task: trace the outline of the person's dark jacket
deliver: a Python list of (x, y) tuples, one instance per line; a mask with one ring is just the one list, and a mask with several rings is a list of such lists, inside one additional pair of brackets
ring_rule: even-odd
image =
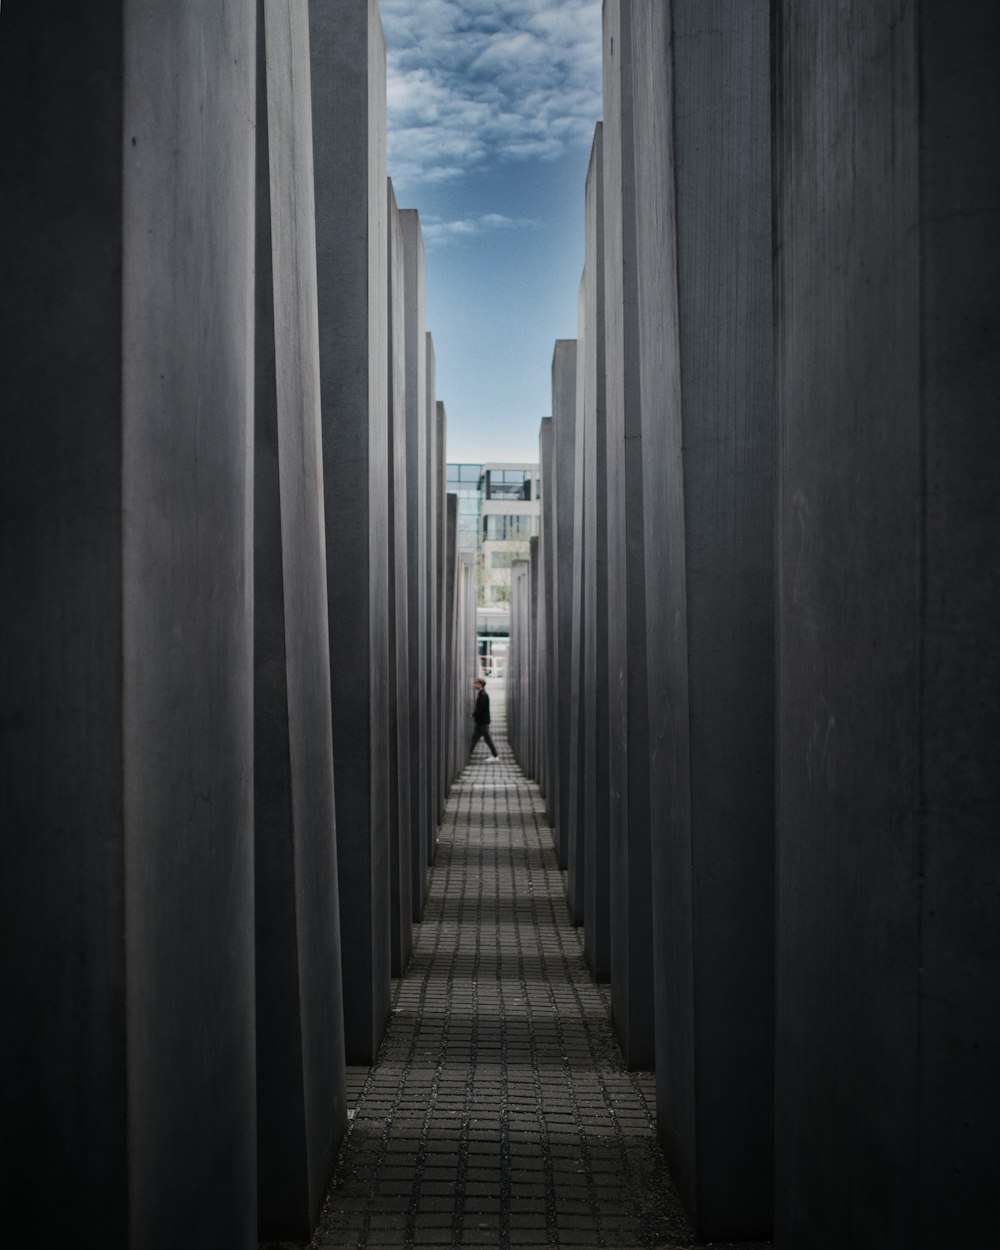
[(480, 689), (476, 697), (475, 705), (473, 716), (474, 720), (477, 725), (486, 725), (490, 724), (489, 697), (485, 690)]

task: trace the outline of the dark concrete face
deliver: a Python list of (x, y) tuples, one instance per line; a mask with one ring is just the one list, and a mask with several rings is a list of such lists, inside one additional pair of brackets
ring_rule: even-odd
[[(2, 403), (8, 435), (3, 461), (3, 634), (5, 667), (3, 947), (10, 954), (3, 999), (19, 1030), (4, 1030), (3, 1060), (18, 1089), (4, 1096), (3, 1122), (18, 1150), (7, 1159), (14, 1225), (45, 1216), (86, 1228), (102, 1245), (254, 1245), (256, 1201), (253, 1106), (252, 685), (249, 482), (251, 379), (254, 14), (251, 5), (212, 11), (184, 2), (167, 11), (105, 9), (5, 12), (0, 58), (2, 204)], [(180, 226), (197, 215), (197, 234)]]
[(457, 536), (458, 496), (452, 492), (446, 495), (446, 524), (444, 584), (445, 619), (445, 661), (444, 686), (446, 694), (447, 781), (449, 789), (458, 771), (458, 758), (457, 736), (460, 721), (456, 697), (456, 679), (457, 573), (458, 556)]
[(407, 490), (405, 368), (405, 318), (403, 232), (396, 200), (390, 181), (388, 229), (389, 305), (388, 313), (389, 335), (388, 493), (389, 527), (389, 650), (392, 697), (390, 701), (390, 800), (392, 974), (399, 977), (408, 962), (412, 946), (412, 892), (410, 715), (409, 616), (409, 592), (407, 572)]
[(437, 552), (436, 535), (437, 513), (438, 453), (436, 383), (436, 366), (432, 336), (426, 333), (426, 379), (425, 402), (426, 436), (426, 559), (425, 582), (427, 600), (426, 619), (425, 686), (427, 692), (426, 712), (427, 842), (426, 852), (428, 865), (433, 862), (438, 818), (437, 759), (438, 692), (435, 661), (438, 632), (437, 593)]
[(450, 780), (447, 765), (447, 642), (446, 566), (447, 552), (447, 476), (446, 443), (447, 417), (445, 405), (439, 400), (436, 404), (437, 470), (437, 520), (435, 538), (437, 546), (437, 578), (438, 618), (437, 631), (433, 638), (437, 665), (435, 679), (438, 691), (437, 757), (438, 789), (438, 824), (442, 819)]
[(420, 921), (426, 897), (429, 829), (428, 786), (429, 745), (428, 741), (429, 713), (426, 658), (428, 653), (427, 616), (428, 606), (427, 563), (427, 456), (426, 377), (427, 359), (424, 314), (424, 247), (417, 210), (400, 210), (404, 249), (405, 333), (405, 386), (407, 454), (407, 553), (411, 692), (410, 750), (411, 760), (410, 789), (413, 921)]
[[(608, 918), (596, 926), (591, 966), (595, 974), (610, 972), (613, 1023), (628, 1064), (639, 1069), (653, 1067), (653, 998), (648, 790), (649, 743), (646, 728), (644, 581), (642, 521), (639, 440), (628, 444), (635, 452), (630, 458), (608, 457), (608, 374), (606, 366), (604, 127), (598, 126), (586, 187), (585, 332), (587, 344), (587, 394), (593, 392), (593, 416), (588, 419), (589, 489), (594, 499), (593, 519), (588, 518), (588, 565), (593, 568), (593, 665), (595, 684), (595, 795), (591, 825), (592, 857), (607, 868), (595, 870), (592, 911)], [(638, 400), (634, 384), (625, 389), (626, 377), (633, 378), (634, 363), (616, 336), (612, 377), (616, 452), (623, 431), (626, 408)], [(613, 506), (615, 550), (609, 553), (609, 508)], [(613, 751), (616, 800), (611, 802)], [(622, 276), (617, 276), (615, 290), (622, 288)], [(616, 234), (615, 259), (620, 253)]]
[(530, 714), (531, 680), (530, 668), (531, 562), (523, 559), (513, 561), (511, 568), (511, 622), (508, 664), (511, 679), (508, 683), (507, 700), (507, 736), (518, 762), (526, 774), (530, 776)]
[(778, 788), (777, 1233), (785, 1244), (889, 1246), (986, 1245), (995, 1240), (995, 1185), (1000, 1099), (997, 1065), (983, 1061), (1000, 1043), (997, 968), (998, 821), (997, 578), (998, 194), (993, 142), (1000, 117), (995, 57), (999, 18), (994, 6), (967, 4), (946, 11), (882, 3), (852, 22), (850, 43), (822, 5), (779, 6), (775, 105), (779, 458), (778, 554), (780, 579)]
[[(581, 321), (578, 338), (578, 375), (583, 380), (579, 398), (583, 416), (585, 512), (583, 536), (584, 594), (584, 701), (587, 723), (583, 835), (588, 869), (585, 880), (585, 956), (594, 978), (607, 981), (611, 973), (610, 770), (610, 747), (616, 727), (609, 722), (608, 673), (608, 500), (604, 301), (603, 162), (602, 125), (597, 125), (586, 185), (586, 258), (580, 311)], [(627, 812), (617, 812), (623, 827), (627, 827)], [(627, 916), (627, 900), (623, 900), (622, 920)], [(618, 598), (618, 611), (628, 605)]]
[(633, 94), (632, 126), (622, 125), (623, 162), (634, 160), (636, 195), (632, 215), (637, 263), (645, 522), (650, 731), (659, 764), (652, 771), (654, 892), (656, 900), (658, 1118), (664, 1141), (700, 1235), (721, 1240), (768, 1235), (772, 1209), (773, 653), (770, 157), (767, 5), (672, 5), (673, 32), (662, 7), (645, 1), (620, 6), (621, 45), (633, 58), (620, 66), (623, 100)]
[(566, 726), (559, 739), (559, 793), (558, 808), (562, 822), (558, 831), (560, 867), (566, 868), (568, 861), (570, 761), (569, 705), (572, 681), (574, 476), (575, 468), (576, 408), (576, 341), (565, 340), (556, 342), (552, 365), (553, 421), (555, 456), (555, 551), (554, 593), (556, 600), (556, 655), (561, 725)]
[(256, 1037), (259, 1236), (310, 1238), (323, 1200), (346, 1119), (340, 936), (336, 853), (321, 455), (318, 330), (314, 236), (309, 44), (305, 10), (299, 6), (258, 3), (258, 61), (255, 454), (254, 532)]
[(310, 7), (315, 186), (328, 595), (346, 1043), (348, 1063), (372, 1062), (389, 1012), (390, 959), (388, 798), (389, 784), (388, 651), (387, 362), (387, 210), (385, 152), (385, 52), (376, 0), (325, 0)]
[(545, 661), (542, 696), (546, 747), (545, 793), (549, 821), (553, 828), (558, 828), (559, 785), (558, 780), (559, 732), (558, 667), (556, 641), (555, 553), (556, 549), (554, 435), (552, 417), (541, 420), (539, 448), (542, 499), (541, 510), (541, 533), (543, 584), (543, 600), (541, 608), (543, 620)]
[(572, 488), (573, 492), (571, 562), (568, 584), (572, 586), (570, 604), (570, 646), (568, 798), (566, 836), (567, 875), (566, 880), (568, 903), (575, 924), (582, 925), (585, 918), (586, 841), (585, 832), (589, 781), (592, 773), (593, 753), (593, 726), (586, 703), (587, 688), (585, 665), (585, 567), (583, 554), (586, 496), (585, 489), (585, 453), (583, 393), (584, 387), (582, 358), (575, 345), (571, 360), (575, 377)]
[(4, 666), (3, 803), (5, 866), (0, 878), (5, 1010), (20, 1028), (2, 1030), (5, 1082), (1, 1117), (18, 1149), (5, 1151), (10, 1189), (24, 1214), (45, 1211), (79, 1220), (111, 1246), (128, 1241), (122, 760), (121, 373), (122, 130), (122, 12), (108, 5), (100, 19), (72, 6), (56, 17), (25, 7), (5, 13), (0, 52), (0, 169), (4, 190), (0, 208), (2, 404), (6, 431), (0, 470), (3, 486), (3, 608), (0, 619), (5, 656), (21, 658)]
[(533, 778), (538, 779), (540, 757), (539, 740), (538, 625), (539, 589), (539, 541), (536, 535), (529, 540), (529, 583), (525, 642), (528, 649), (527, 675), (529, 684), (527, 695), (527, 707), (529, 742), (529, 760), (530, 774)]
[[(134, 1243), (154, 1247), (186, 1242), (206, 1246), (253, 1239), (253, 1210), (221, 1209), (219, 1192), (242, 1204), (252, 1195), (253, 1119), (252, 706), (250, 448), (254, 169), (252, 124), (255, 65), (255, 9), (235, 3), (209, 13), (193, 0), (167, 10), (129, 7), (125, 31), (125, 136), (125, 154), (123, 266), (123, 390), (124, 626), (125, 846), (129, 1083), (130, 1146), (130, 1204)], [(157, 986), (158, 1012), (148, 1010), (150, 987)], [(180, 1039), (173, 1025), (180, 1018), (189, 1023)], [(200, 1183), (207, 1174), (214, 1177), (214, 1193)], [(190, 1208), (177, 1195), (197, 1193)]]

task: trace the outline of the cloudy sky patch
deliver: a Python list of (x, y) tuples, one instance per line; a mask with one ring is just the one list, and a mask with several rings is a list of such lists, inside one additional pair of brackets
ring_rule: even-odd
[(427, 324), (435, 342), (438, 396), (446, 405), (449, 460), (537, 460), (539, 421), (551, 411), (550, 370), (554, 340), (576, 335), (577, 295), (583, 259), (583, 199), (586, 168), (596, 122), (601, 118), (601, 0), (380, 0), (388, 60), (389, 168), (400, 206), (419, 209), (427, 250)]
[(396, 186), (403, 191), (422, 182), (452, 180), (497, 161), (556, 158), (570, 145), (589, 145), (595, 119), (600, 116), (600, 0), (381, 0), (388, 54), (389, 162)]

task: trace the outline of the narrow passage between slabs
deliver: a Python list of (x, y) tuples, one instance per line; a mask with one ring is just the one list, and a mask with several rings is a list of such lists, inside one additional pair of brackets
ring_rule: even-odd
[(416, 928), (414, 954), (404, 977), (395, 983), (391, 1022), (374, 1068), (347, 1070), (352, 1121), (312, 1246), (525, 1246), (688, 1247), (694, 1244), (655, 1137), (653, 1076), (627, 1072), (610, 1026), (608, 993), (592, 982), (583, 959), (581, 934), (570, 923), (544, 802), (516, 764), (497, 724), (498, 763), (482, 744), (452, 792), (440, 830), (424, 922)]

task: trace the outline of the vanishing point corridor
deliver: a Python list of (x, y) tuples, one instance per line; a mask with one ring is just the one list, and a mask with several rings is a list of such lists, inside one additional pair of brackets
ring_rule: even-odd
[(449, 798), (432, 874), (429, 900), (405, 977), (394, 983), (392, 1018), (374, 1068), (347, 1069), (352, 1121), (312, 1246), (525, 1246), (688, 1247), (694, 1243), (656, 1142), (653, 1074), (627, 1072), (609, 1022), (609, 994), (591, 980), (583, 958), (581, 932), (571, 925), (543, 801), (536, 785), (525, 779), (496, 725), (500, 759), (495, 764), (481, 745)]

